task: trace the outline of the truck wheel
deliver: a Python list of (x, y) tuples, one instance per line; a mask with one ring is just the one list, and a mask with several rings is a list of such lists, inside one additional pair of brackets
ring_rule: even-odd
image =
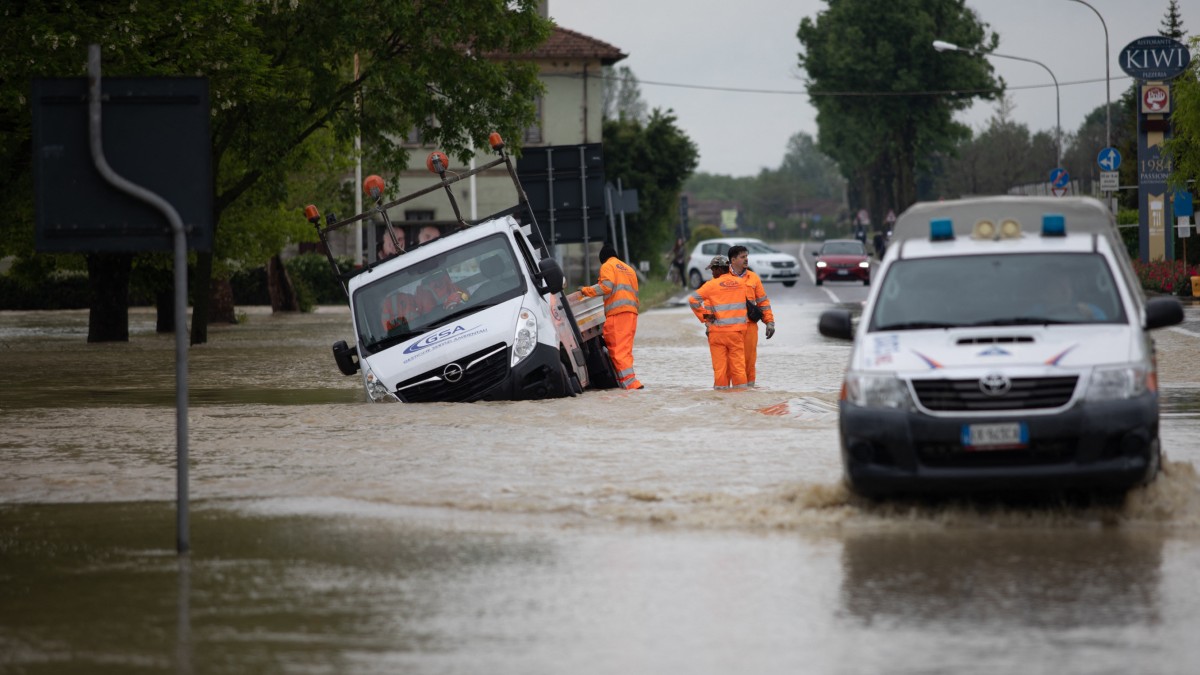
[(573, 397), (582, 392), (582, 388), (576, 375), (564, 364), (560, 363), (560, 374), (562, 385), (561, 389), (564, 396), (568, 396)]

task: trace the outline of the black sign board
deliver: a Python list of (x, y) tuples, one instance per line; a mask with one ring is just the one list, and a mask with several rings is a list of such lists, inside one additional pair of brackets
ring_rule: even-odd
[[(32, 94), (36, 249), (45, 252), (100, 252), (173, 250), (173, 233), (163, 212), (107, 183), (95, 167), (90, 148), (88, 85), (86, 78), (34, 79)], [(111, 169), (123, 178), (162, 197), (176, 209), (187, 231), (188, 248), (204, 251), (212, 250), (212, 179), (208, 84), (205, 78), (112, 78), (102, 78), (101, 132), (104, 155)]]
[(1160, 36), (1147, 36), (1132, 41), (1121, 51), (1118, 58), (1119, 64), (1123, 71), (1137, 80), (1150, 81), (1169, 80), (1181, 74), (1190, 63), (1190, 52), (1187, 46), (1171, 38)]
[(535, 217), (546, 241), (553, 244), (602, 240), (606, 238), (608, 225), (605, 193), (602, 144), (587, 144), (525, 148), (517, 162), (517, 171)]

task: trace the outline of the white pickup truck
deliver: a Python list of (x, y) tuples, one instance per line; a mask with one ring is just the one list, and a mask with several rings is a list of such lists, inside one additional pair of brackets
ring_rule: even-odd
[(458, 230), (347, 274), (340, 273), (331, 255), (330, 262), (348, 295), (356, 338), (353, 347), (341, 340), (333, 345), (334, 360), (345, 375), (361, 372), (366, 393), (372, 402), (454, 402), (538, 399), (573, 396), (588, 388), (616, 387), (615, 375), (601, 336), (604, 319), (603, 299), (563, 293), (564, 274), (555, 259), (548, 256), (523, 190), (502, 142), (493, 134), (493, 147), (501, 157), (474, 170), (446, 178), (444, 154), (432, 153), (428, 164), (442, 181), (386, 204), (381, 203), (382, 180), (373, 176), (364, 181), (368, 195), (375, 197), (376, 205), (364, 213), (323, 227), (315, 206), (305, 210), (325, 244), (328, 232), (380, 213), (388, 227), (387, 236), (396, 236), (386, 210), (442, 186), (458, 215), (449, 184), (499, 165), (506, 164), (518, 196), (518, 205), (472, 224), (461, 220)]
[(1087, 198), (1005, 196), (916, 204), (900, 217), (859, 320), (846, 309), (826, 310), (819, 322), (823, 336), (854, 340), (840, 400), (841, 445), (846, 481), (855, 492), (872, 497), (899, 493), (1093, 490), (1121, 492), (1154, 478), (1160, 466), (1159, 405), (1152, 330), (1182, 321), (1181, 303), (1171, 297), (1145, 297), (1110, 212), (1100, 202)]

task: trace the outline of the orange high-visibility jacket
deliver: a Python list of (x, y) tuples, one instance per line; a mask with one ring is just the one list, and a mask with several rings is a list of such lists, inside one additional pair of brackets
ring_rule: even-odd
[(627, 312), (639, 313), (638, 279), (631, 267), (615, 257), (611, 257), (601, 265), (598, 284), (580, 288), (583, 295), (590, 297), (604, 295), (605, 315)]
[(705, 314), (715, 315), (715, 319), (707, 323), (711, 332), (740, 332), (746, 330), (748, 323), (745, 301), (754, 299), (754, 291), (740, 278), (725, 274), (704, 284), (689, 296), (691, 309), (701, 321), (705, 323)]
[(743, 271), (742, 275), (734, 275), (742, 279), (754, 292), (753, 302), (762, 310), (764, 323), (774, 323), (774, 317), (770, 302), (766, 294), (765, 289), (760, 277), (753, 271), (748, 268)]
[(397, 292), (387, 297), (384, 301), (381, 316), (385, 330), (390, 330), (411, 319), (420, 312), (416, 299), (413, 295), (402, 292)]

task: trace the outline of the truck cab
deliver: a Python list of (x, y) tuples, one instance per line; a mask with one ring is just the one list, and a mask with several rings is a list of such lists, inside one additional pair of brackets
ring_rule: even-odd
[(872, 497), (895, 494), (1089, 490), (1120, 492), (1155, 478), (1160, 462), (1158, 390), (1151, 330), (1182, 321), (1182, 305), (1172, 297), (1145, 298), (1110, 212), (1098, 201), (1086, 198), (992, 197), (915, 205), (900, 217), (860, 318), (843, 309), (825, 311), (819, 322), (822, 335), (854, 341), (839, 402), (841, 446), (845, 478), (852, 491)]
[[(353, 346), (342, 340), (333, 345), (334, 358), (343, 375), (361, 374), (368, 398), (375, 402), (414, 402), (542, 399), (576, 395), (588, 388), (610, 388), (617, 383), (601, 334), (604, 320), (603, 299), (563, 293), (564, 278), (559, 264), (531, 239), (537, 223), (521, 223), (518, 213), (532, 220), (523, 191), (501, 146), (501, 159), (473, 171), (481, 171), (501, 163), (508, 165), (520, 199), (518, 206), (475, 223), (464, 222), (453, 232), (345, 275), (337, 272), (348, 295), (355, 337)], [(370, 212), (318, 229), (321, 234), (364, 218)], [(382, 184), (376, 176), (366, 180), (368, 193), (374, 186), (378, 203)], [(405, 197), (390, 204), (379, 203), (373, 211), (382, 214)], [(443, 186), (453, 182), (441, 172)], [(313, 206), (309, 219), (319, 222)]]

